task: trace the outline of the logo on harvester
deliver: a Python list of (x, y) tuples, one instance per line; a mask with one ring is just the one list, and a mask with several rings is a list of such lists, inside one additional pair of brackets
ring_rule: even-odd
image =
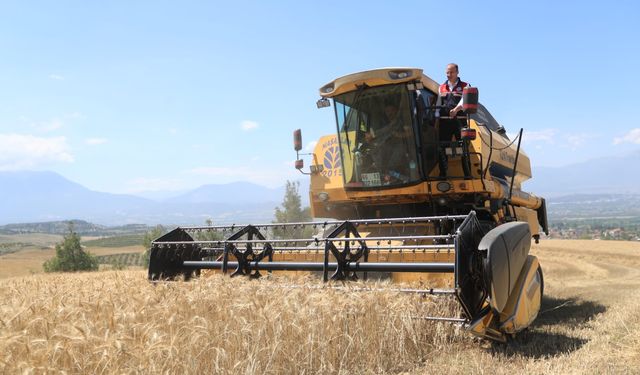
[(334, 169), (339, 168), (341, 167), (341, 163), (340, 156), (338, 152), (338, 148), (335, 146), (330, 148), (325, 152), (324, 157), (324, 167), (327, 169)]
[(324, 168), (322, 174), (327, 177), (331, 177), (339, 174), (339, 172), (342, 166), (339, 151), (337, 146), (328, 147), (324, 153), (324, 158), (323, 162)]

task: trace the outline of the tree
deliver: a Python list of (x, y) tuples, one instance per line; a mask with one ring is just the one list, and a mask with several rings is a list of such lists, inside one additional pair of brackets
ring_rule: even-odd
[[(310, 208), (308, 207), (302, 208), (301, 199), (299, 192), (299, 182), (295, 182), (287, 181), (284, 198), (281, 207), (275, 207), (275, 223), (307, 222), (311, 220)], [(274, 235), (279, 238), (307, 238), (311, 236), (313, 232), (312, 227), (296, 228), (289, 228), (285, 229), (276, 227), (274, 230)]]
[(69, 222), (67, 232), (64, 236), (62, 242), (55, 245), (56, 255), (54, 258), (47, 260), (43, 265), (44, 272), (64, 272), (87, 271), (93, 271), (98, 270), (98, 262), (95, 256), (89, 253), (84, 251), (80, 243), (81, 238), (74, 230), (73, 222)]
[[(195, 238), (196, 240), (207, 241), (219, 241), (224, 239), (224, 235), (220, 232), (213, 230), (209, 230), (211, 231), (203, 231), (195, 234)], [(208, 226), (214, 226), (213, 220), (209, 218), (205, 220), (205, 224)]]
[(158, 225), (151, 230), (146, 232), (143, 238), (142, 244), (145, 250), (143, 254), (143, 263), (146, 268), (148, 268), (150, 259), (151, 242), (168, 232), (162, 225)]

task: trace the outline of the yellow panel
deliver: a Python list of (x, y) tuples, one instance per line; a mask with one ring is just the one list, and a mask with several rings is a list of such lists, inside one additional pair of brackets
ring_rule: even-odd
[(515, 333), (529, 326), (537, 316), (540, 308), (541, 300), (541, 281), (538, 277), (537, 270), (539, 266), (537, 257), (529, 255), (505, 308), (499, 315), (500, 321), (500, 330), (509, 334)]
[(515, 207), (515, 210), (518, 221), (528, 222), (532, 236), (540, 234), (540, 226), (538, 222), (537, 213), (536, 211), (527, 208), (521, 207)]

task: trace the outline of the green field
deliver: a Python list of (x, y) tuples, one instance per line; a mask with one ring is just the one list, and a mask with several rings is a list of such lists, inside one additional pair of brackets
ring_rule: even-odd
[(144, 264), (142, 256), (142, 253), (119, 253), (117, 254), (112, 254), (106, 255), (96, 256), (99, 264), (109, 264), (115, 267), (143, 266)]
[(84, 241), (82, 241), (83, 246), (94, 247), (112, 247), (110, 248), (119, 247), (132, 246), (141, 245), (143, 241), (144, 234), (133, 234), (129, 235), (125, 235), (106, 237)]

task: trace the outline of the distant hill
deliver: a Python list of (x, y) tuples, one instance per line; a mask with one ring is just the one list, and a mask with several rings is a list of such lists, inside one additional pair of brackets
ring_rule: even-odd
[(285, 187), (275, 188), (269, 188), (248, 182), (236, 182), (225, 184), (214, 184), (204, 185), (188, 192), (172, 198), (166, 199), (165, 202), (170, 203), (225, 203), (241, 201), (241, 202), (248, 203), (281, 202), (284, 196)]
[(104, 193), (92, 191), (53, 172), (45, 172), (21, 171), (17, 172), (0, 172), (0, 224), (23, 222), (48, 221), (75, 219), (83, 219), (95, 222), (111, 222), (130, 223), (128, 218), (138, 212), (152, 209), (156, 203), (150, 200), (129, 195)]
[(621, 218), (640, 217), (640, 194), (573, 194), (565, 196), (549, 198), (547, 202), (548, 216), (551, 221), (562, 219), (589, 218), (587, 219)]
[[(206, 185), (163, 200), (154, 200), (131, 195), (106, 193), (93, 191), (52, 172), (22, 172), (0, 172), (0, 225), (15, 223), (58, 222), (62, 232), (66, 227), (65, 220), (73, 219), (110, 226), (137, 224), (191, 225), (204, 223), (208, 218), (219, 224), (265, 223), (273, 220), (275, 207), (280, 205), (284, 196), (285, 187), (270, 188), (247, 182)], [(592, 215), (638, 215), (640, 191), (640, 151), (624, 156), (603, 158), (559, 168), (533, 168), (533, 180), (525, 182), (524, 190), (548, 198), (550, 218)], [(305, 206), (309, 204), (309, 188), (307, 179), (300, 182), (300, 195)], [(92, 229), (86, 227), (86, 234), (90, 234)], [(54, 234), (53, 228), (44, 231)]]
[[(0, 224), (66, 221), (70, 219), (82, 220), (103, 225), (118, 225), (138, 223), (175, 225), (200, 224), (211, 218), (215, 223), (229, 223), (270, 222), (273, 218), (275, 207), (279, 206), (284, 196), (284, 187), (273, 189), (246, 182), (203, 186), (175, 197), (161, 201), (153, 200), (131, 195), (114, 194), (92, 191), (53, 172), (20, 171), (22, 172), (0, 172)], [(301, 183), (300, 192), (304, 205), (308, 204), (308, 183)]]
[(563, 196), (573, 194), (640, 194), (640, 150), (623, 156), (614, 156), (595, 159), (589, 161), (556, 168), (546, 167), (538, 167), (532, 169), (533, 179), (524, 183), (524, 190), (532, 192), (537, 195), (546, 196)]
[(0, 234), (14, 234), (37, 233), (60, 234), (65, 234), (68, 230), (69, 222), (73, 222), (73, 228), (75, 232), (81, 235), (98, 236), (112, 236), (126, 234), (142, 234), (153, 228), (143, 224), (131, 224), (127, 225), (110, 227), (103, 225), (94, 224), (83, 220), (70, 220), (68, 221), (57, 221), (45, 222), (25, 223), (9, 224), (0, 226)]

